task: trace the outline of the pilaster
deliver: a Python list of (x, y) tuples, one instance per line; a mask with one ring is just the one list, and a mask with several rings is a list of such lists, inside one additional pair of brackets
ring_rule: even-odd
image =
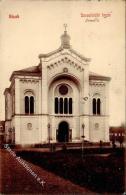
[(15, 114), (20, 114), (20, 84), (19, 79), (15, 79)]
[[(83, 80), (82, 87), (83, 85), (82, 90), (82, 95), (81, 100), (83, 100), (79, 103), (81, 104), (83, 108), (82, 113), (80, 119), (80, 137), (84, 134), (86, 140), (89, 140), (89, 70), (88, 65), (86, 65), (83, 73)], [(84, 131), (83, 129), (82, 125), (83, 127), (84, 125)]]
[(42, 91), (41, 95), (42, 105), (41, 103), (42, 117), (42, 129), (41, 133), (42, 137), (42, 141), (43, 143), (48, 141), (48, 90), (47, 75), (48, 77), (47, 72), (47, 63), (45, 59), (43, 59), (42, 64), (42, 81), (41, 86), (42, 88), (41, 93)]
[(87, 65), (84, 70), (83, 79), (83, 88), (82, 93), (83, 107), (83, 113), (81, 114), (88, 115), (89, 115), (89, 71)]
[(44, 115), (48, 114), (48, 88), (47, 83), (48, 85), (47, 80), (47, 65), (46, 61), (43, 61), (42, 66), (42, 85), (41, 83), (42, 89), (42, 96), (41, 94), (42, 100), (42, 114)]

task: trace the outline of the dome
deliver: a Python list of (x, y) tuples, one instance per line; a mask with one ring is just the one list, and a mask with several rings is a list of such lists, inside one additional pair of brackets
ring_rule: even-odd
[(65, 30), (63, 35), (61, 37), (61, 46), (66, 49), (70, 48), (70, 36), (68, 35), (66, 30)]

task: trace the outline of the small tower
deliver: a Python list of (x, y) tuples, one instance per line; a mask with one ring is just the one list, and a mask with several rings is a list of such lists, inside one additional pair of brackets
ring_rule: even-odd
[(69, 49), (70, 47), (70, 37), (67, 33), (66, 28), (67, 28), (67, 24), (64, 24), (65, 29), (64, 33), (61, 37), (61, 47), (65, 49)]

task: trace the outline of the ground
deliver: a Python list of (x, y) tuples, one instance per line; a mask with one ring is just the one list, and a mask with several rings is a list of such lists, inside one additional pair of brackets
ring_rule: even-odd
[(124, 191), (124, 149), (122, 148), (110, 148), (112, 147), (104, 148), (86, 148), (84, 149), (83, 158), (82, 157), (82, 150), (78, 149), (66, 149), (64, 146), (64, 150), (60, 151), (52, 152), (41, 152), (41, 149), (37, 151), (33, 150), (34, 151), (17, 151), (17, 154), (21, 156), (26, 160), (40, 166), (41, 167), (49, 171), (54, 173), (59, 176), (68, 180), (68, 179), (72, 182), (82, 187), (87, 188), (94, 192), (99, 193), (123, 193)]
[(0, 151), (0, 162), (1, 166), (0, 179), (0, 193), (5, 194), (26, 194), (31, 193), (40, 194), (59, 194), (63, 193), (67, 194), (69, 193), (90, 194), (96, 194), (85, 188), (80, 186), (72, 183), (72, 182), (66, 179), (61, 178), (61, 177), (54, 174), (49, 171), (43, 169), (43, 168), (26, 161), (25, 162), (31, 169), (34, 173), (38, 174), (36, 175), (41, 178), (41, 180), (45, 181), (46, 182), (43, 186), (35, 179), (31, 173), (30, 173), (18, 162), (16, 158), (18, 156), (14, 157), (8, 150), (2, 149)]

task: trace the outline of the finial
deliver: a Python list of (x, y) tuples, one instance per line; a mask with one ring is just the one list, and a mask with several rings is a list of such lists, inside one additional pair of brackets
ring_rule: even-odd
[(67, 26), (66, 22), (64, 25), (65, 31), (66, 31)]

